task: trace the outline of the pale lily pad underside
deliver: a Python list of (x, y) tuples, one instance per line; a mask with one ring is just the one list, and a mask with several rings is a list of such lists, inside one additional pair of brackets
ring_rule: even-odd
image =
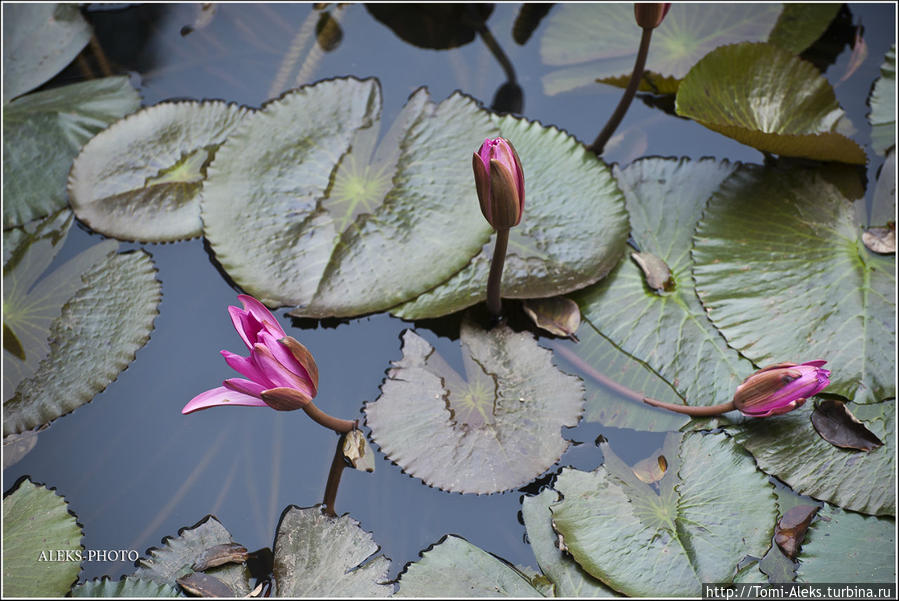
[(730, 348), (708, 318), (694, 291), (690, 251), (694, 227), (708, 198), (734, 169), (733, 165), (708, 159), (697, 161), (652, 158), (636, 161), (623, 170), (616, 170), (616, 176), (625, 195), (632, 228), (631, 234), (641, 251), (650, 253), (663, 260), (671, 271), (675, 286), (671, 292), (658, 293), (647, 286), (642, 270), (632, 260), (623, 261), (608, 277), (574, 297), (581, 307), (582, 316), (618, 348), (648, 366), (669, 383), (688, 405), (713, 405), (731, 400), (737, 386), (755, 370), (753, 364)]
[(200, 235), (202, 230), (198, 194), (208, 165), (217, 149), (248, 112), (246, 108), (220, 101), (180, 101), (161, 103), (141, 110), (113, 124), (88, 142), (74, 161), (68, 183), (71, 206), (79, 218), (97, 232), (123, 240), (153, 242), (176, 241)]
[(828, 360), (832, 380), (827, 390), (865, 404), (895, 396), (894, 374), (896, 350), (895, 257), (878, 255), (865, 249), (851, 202), (816, 172), (807, 170), (781, 172), (745, 166), (728, 178), (714, 196), (696, 229), (694, 255), (696, 288), (711, 319), (731, 345), (760, 366), (787, 361)]
[(798, 492), (851, 510), (874, 515), (895, 515), (896, 450), (895, 423), (895, 401), (889, 400), (881, 403), (851, 406), (852, 413), (883, 442), (884, 446), (869, 452), (838, 448), (819, 437), (809, 418), (814, 404), (810, 401), (802, 408), (776, 418), (748, 420), (739, 426), (728, 428), (738, 442), (754, 456), (760, 469), (776, 477)]
[(613, 589), (631, 596), (698, 596), (703, 582), (727, 583), (733, 580), (738, 563), (747, 555), (760, 557), (769, 546), (777, 511), (772, 487), (765, 475), (757, 471), (751, 458), (723, 434), (668, 435), (663, 453), (669, 459), (669, 469), (656, 488), (639, 481), (630, 468), (614, 455), (607, 444), (603, 444), (604, 464), (593, 472), (564, 469), (553, 487), (562, 494), (562, 500), (550, 506), (556, 530), (562, 535), (570, 553), (581, 567)]
[(274, 546), (274, 566), (273, 573), (279, 596), (324, 598), (333, 597), (387, 597), (394, 591), (392, 585), (386, 584), (390, 561), (383, 555), (371, 558), (380, 549), (370, 534), (362, 529), (356, 521), (346, 515), (338, 518), (325, 515), (320, 506), (305, 508), (290, 506), (282, 514)]
[(741, 43), (718, 48), (699, 61), (681, 82), (676, 99), (677, 115), (690, 118), (713, 130), (765, 152), (781, 155), (865, 165), (866, 157), (863, 149), (843, 133), (849, 129), (848, 120), (837, 102), (832, 86), (813, 65), (772, 44), (762, 43)]
[(446, 491), (483, 494), (499, 492), (520, 486), (534, 479), (555, 463), (569, 445), (561, 435), (561, 428), (575, 426), (583, 409), (583, 386), (577, 378), (562, 373), (553, 365), (550, 352), (538, 346), (531, 334), (514, 332), (504, 324), (486, 331), (466, 320), (461, 327), (460, 338), (466, 374), (463, 379), (426, 341), (410, 330), (403, 335), (403, 359), (396, 362), (382, 385), (379, 400), (365, 405), (366, 420), (381, 451), (409, 474)]
[(868, 116), (872, 129), (871, 136), (873, 149), (880, 154), (884, 154), (886, 150), (895, 145), (896, 112), (895, 43), (886, 54), (881, 70), (881, 77), (876, 80), (869, 99), (870, 111)]

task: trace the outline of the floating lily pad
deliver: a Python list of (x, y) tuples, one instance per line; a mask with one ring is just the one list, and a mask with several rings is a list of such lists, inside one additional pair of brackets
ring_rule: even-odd
[(198, 195), (208, 166), (216, 151), (247, 113), (247, 109), (220, 101), (179, 101), (161, 103), (144, 109), (115, 123), (93, 138), (82, 149), (72, 166), (68, 188), (72, 207), (78, 217), (96, 231), (118, 239), (156, 242), (182, 240), (200, 235), (202, 228)]
[(764, 474), (758, 472), (752, 459), (723, 434), (690, 433), (685, 435), (668, 434), (663, 455), (669, 458), (670, 468), (656, 489), (639, 481), (628, 466), (618, 459), (606, 443), (601, 444), (605, 461), (594, 473), (565, 468), (556, 480), (555, 489), (562, 494), (562, 500), (550, 506), (556, 530), (561, 534), (571, 555), (589, 573), (617, 591), (634, 596), (697, 596), (703, 582), (727, 583), (733, 580), (737, 565), (747, 554), (761, 557), (768, 548), (777, 514), (773, 489)]
[(3, 106), (3, 228), (9, 228), (54, 213), (67, 205), (66, 182), (72, 162), (84, 143), (110, 123), (137, 109), (140, 104), (140, 97), (127, 78), (118, 76), (79, 83), (30, 94)]
[(320, 506), (305, 508), (290, 506), (282, 514), (274, 545), (274, 573), (278, 595), (284, 597), (387, 597), (393, 592), (393, 586), (386, 584), (390, 561), (382, 555), (371, 558), (380, 548), (369, 533), (364, 531), (355, 520), (346, 515), (338, 518), (324, 515)]
[(895, 69), (895, 43), (886, 54), (884, 62), (881, 68), (881, 77), (876, 80), (869, 99), (870, 112), (868, 118), (872, 128), (871, 136), (872, 140), (872, 146), (877, 153), (883, 155), (890, 147), (895, 146), (896, 106), (895, 96), (896, 92)]
[(84, 285), (63, 306), (58, 317), (51, 322), (49, 353), (40, 363), (35, 372), (19, 383), (11, 399), (4, 403), (3, 435), (25, 431), (47, 423), (85, 404), (112, 382), (133, 359), (137, 350), (148, 341), (161, 295), (161, 284), (155, 277), (155, 268), (149, 255), (143, 251), (116, 254), (114, 249), (101, 242), (106, 255), (80, 274)]
[(733, 174), (713, 196), (696, 230), (694, 252), (696, 289), (709, 315), (729, 344), (759, 365), (826, 358), (833, 373), (827, 392), (839, 394), (864, 404), (895, 396), (895, 257), (876, 255), (864, 247), (851, 203), (836, 188), (813, 171), (801, 170), (781, 172), (748, 166)]
[(576, 426), (583, 407), (583, 386), (577, 378), (564, 374), (553, 365), (550, 351), (540, 347), (529, 333), (516, 333), (503, 324), (486, 332), (466, 319), (461, 326), (460, 339), (466, 375), (459, 375), (426, 341), (408, 329), (403, 336), (403, 360), (394, 362), (382, 387), (378, 401), (366, 404), (364, 409), (372, 438), (386, 455), (406, 472), (430, 485), (449, 491), (480, 494), (498, 492), (526, 484), (554, 464), (568, 447), (568, 443), (561, 435), (561, 427)]
[(543, 596), (531, 583), (528, 577), (512, 566), (458, 536), (448, 535), (421, 554), (421, 559), (408, 565), (400, 576), (397, 597), (494, 597), (498, 596), (517, 597), (539, 597)]
[[(521, 160), (525, 174), (526, 203), (521, 223), (510, 230), (509, 246), (502, 281), (502, 297), (528, 299), (556, 296), (582, 288), (604, 277), (624, 255), (627, 232), (627, 219), (621, 194), (608, 168), (574, 138), (557, 129), (515, 118), (492, 116), (502, 136), (513, 142)], [(485, 299), (495, 236), (468, 265), (442, 285), (391, 311), (406, 320), (436, 317), (461, 310)], [(473, 184), (469, 177), (457, 195), (462, 199)]]
[(146, 579), (137, 578), (133, 576), (126, 576), (116, 581), (106, 577), (85, 582), (76, 585), (71, 592), (71, 597), (121, 597), (140, 598), (177, 597), (181, 596), (180, 592), (175, 588), (169, 585)]
[(896, 210), (896, 149), (890, 149), (882, 166), (879, 171), (871, 209), (871, 214), (867, 223), (873, 225), (883, 225), (895, 220)]
[[(31, 3), (11, 4), (3, 6), (3, 99), (8, 101), (37, 87), (50, 79), (68, 65), (89, 42), (91, 35), (90, 26), (81, 15), (80, 8), (76, 4)], [(3, 144), (10, 143), (7, 138)]]
[(798, 55), (811, 46), (827, 29), (841, 8), (839, 3), (818, 4), (814, 3), (785, 3), (776, 24), (769, 34), (767, 41), (793, 53)]
[[(151, 581), (175, 587), (178, 578), (194, 573), (192, 567), (195, 562), (207, 549), (219, 545), (232, 543), (232, 537), (225, 527), (213, 516), (208, 516), (190, 528), (182, 528), (176, 537), (167, 537), (163, 539), (164, 547), (148, 549), (145, 557), (138, 560), (138, 567), (132, 577)], [(249, 583), (249, 572), (245, 565), (229, 564), (209, 569), (206, 573), (217, 578), (230, 587), (234, 596), (245, 596), (250, 592)]]
[(690, 251), (693, 230), (707, 199), (735, 167), (727, 162), (718, 163), (708, 159), (697, 161), (652, 158), (636, 161), (626, 168), (615, 172), (626, 199), (632, 227), (631, 234), (641, 251), (654, 254), (669, 266), (674, 284), (672, 291), (661, 294), (647, 287), (642, 270), (632, 261), (624, 261), (605, 279), (575, 296), (584, 318), (621, 350), (641, 361), (666, 380), (689, 405), (701, 406), (718, 404), (732, 398), (737, 386), (756, 369), (753, 365), (728, 346), (707, 316), (694, 291)]
[(767, 153), (865, 165), (866, 157), (863, 149), (846, 135), (850, 130), (848, 119), (838, 104), (832, 86), (813, 65), (774, 45), (765, 43), (742, 43), (719, 48), (708, 54), (694, 66), (682, 81), (677, 93), (676, 110), (678, 115), (690, 118), (713, 130)]
[(797, 571), (797, 580), (802, 582), (859, 583), (896, 582), (895, 563), (895, 537), (896, 525), (894, 520), (865, 516), (826, 505), (811, 526), (799, 557), (800, 562)]
[(867, 453), (838, 448), (823, 440), (814, 429), (810, 420), (811, 403), (789, 413), (775, 418), (748, 420), (741, 425), (727, 428), (734, 435), (737, 442), (743, 446), (755, 457), (760, 469), (778, 478), (799, 493), (829, 502), (851, 510), (878, 515), (895, 515), (895, 500), (894, 493), (896, 473), (895, 418), (895, 400), (880, 403), (854, 406), (851, 411), (881, 440), (885, 442), (884, 446)]
[(593, 577), (582, 568), (569, 556), (558, 548), (559, 537), (552, 527), (552, 516), (549, 506), (559, 500), (559, 495), (554, 491), (545, 489), (536, 496), (527, 496), (522, 499), (522, 516), (527, 532), (527, 537), (538, 564), (543, 573), (554, 586), (555, 596), (566, 597), (607, 597), (618, 596), (615, 592)]
[(69, 512), (66, 500), (45, 487), (24, 478), (15, 490), (3, 498), (3, 595), (11, 597), (63, 597), (76, 581), (81, 568), (80, 561), (65, 560), (65, 551), (80, 552), (85, 548), (81, 545), (82, 531), (74, 515)]

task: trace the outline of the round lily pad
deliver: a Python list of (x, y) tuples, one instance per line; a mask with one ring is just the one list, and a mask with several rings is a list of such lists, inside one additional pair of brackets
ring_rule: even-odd
[[(24, 478), (15, 489), (3, 499), (3, 595), (11, 597), (63, 597), (76, 581), (81, 568), (80, 557), (75, 556), (85, 548), (81, 545), (82, 531), (74, 515), (69, 512), (66, 500), (45, 487)], [(72, 556), (66, 559), (66, 551), (72, 552)]]
[(129, 576), (116, 580), (105, 577), (84, 582), (76, 585), (71, 592), (71, 597), (118, 597), (141, 598), (170, 597), (177, 597), (181, 596), (180, 592), (175, 588), (166, 584)]
[(895, 43), (886, 54), (881, 69), (881, 76), (875, 82), (869, 98), (869, 105), (871, 110), (868, 116), (872, 129), (871, 135), (873, 149), (880, 154), (884, 154), (891, 147), (895, 145), (896, 110), (895, 51)]
[(409, 329), (403, 335), (403, 359), (393, 363), (377, 401), (365, 404), (366, 421), (372, 432), (372, 438), (386, 455), (411, 475), (443, 490), (479, 494), (498, 492), (526, 484), (554, 464), (568, 447), (568, 443), (561, 435), (561, 428), (576, 425), (583, 408), (583, 386), (577, 378), (564, 374), (553, 365), (550, 351), (539, 347), (531, 334), (514, 332), (504, 324), (487, 331), (466, 320), (461, 327), (460, 336), (465, 373), (463, 378), (422, 338)]
[(729, 343), (759, 365), (820, 359), (828, 360), (832, 380), (826, 392), (840, 394), (863, 404), (895, 396), (896, 307), (895, 256), (878, 255), (865, 248), (851, 202), (817, 172), (810, 170), (777, 171), (746, 166), (735, 173), (717, 190), (696, 230), (694, 253), (696, 288), (709, 316)]
[(768, 43), (741, 43), (722, 47), (710, 52), (691, 69), (679, 86), (676, 101), (677, 115), (690, 118), (713, 130), (767, 153), (863, 165), (866, 161), (865, 151), (845, 134), (851, 130), (847, 117), (837, 102), (832, 86), (812, 64), (797, 57), (790, 52)]
[(161, 103), (141, 110), (115, 123), (93, 138), (82, 148), (72, 167), (68, 187), (71, 205), (77, 216), (96, 231), (118, 239), (156, 242), (182, 240), (200, 235), (202, 227), (198, 194), (208, 166), (218, 148), (247, 113), (247, 109), (220, 101), (179, 101)]

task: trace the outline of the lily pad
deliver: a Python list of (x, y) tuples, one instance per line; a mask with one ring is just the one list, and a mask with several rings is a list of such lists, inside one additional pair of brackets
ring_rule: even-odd
[(384, 555), (374, 556), (380, 548), (369, 533), (362, 530), (358, 523), (347, 515), (337, 518), (325, 515), (319, 506), (304, 508), (290, 506), (282, 514), (274, 545), (274, 576), (279, 597), (387, 597), (393, 592), (393, 586), (386, 584), (390, 561)]
[(827, 29), (841, 8), (840, 3), (785, 3), (776, 24), (769, 34), (767, 41), (793, 53), (798, 55), (815, 43)]
[(895, 396), (896, 302), (895, 257), (877, 255), (865, 249), (851, 202), (816, 172), (806, 170), (776, 171), (747, 166), (732, 175), (712, 198), (696, 230), (694, 253), (696, 289), (709, 316), (730, 344), (759, 365), (826, 358), (833, 373), (827, 392), (842, 395), (859, 403), (875, 402)]
[(872, 128), (871, 136), (873, 149), (879, 154), (883, 155), (891, 147), (895, 146), (896, 108), (895, 53), (895, 43), (886, 54), (881, 70), (881, 76), (875, 82), (869, 100), (870, 111), (868, 118)]
[(45, 487), (33, 483), (24, 478), (15, 489), (3, 499), (3, 595), (11, 597), (63, 597), (76, 581), (81, 568), (80, 561), (66, 560), (65, 551), (79, 553), (85, 548), (81, 545), (82, 531), (74, 515), (69, 512), (66, 500)]
[(895, 220), (896, 210), (896, 149), (890, 149), (883, 164), (879, 170), (868, 224), (877, 225), (883, 225)]
[(71, 597), (121, 597), (140, 598), (177, 597), (181, 596), (180, 592), (175, 588), (169, 585), (146, 579), (137, 578), (133, 576), (126, 576), (116, 581), (106, 577), (85, 582), (76, 585), (71, 592)]
[(583, 386), (577, 378), (563, 373), (553, 365), (550, 351), (540, 347), (529, 333), (516, 333), (503, 324), (486, 332), (467, 320), (462, 323), (460, 334), (465, 375), (460, 375), (422, 338), (409, 329), (403, 335), (403, 359), (395, 362), (381, 388), (381, 396), (374, 402), (366, 403), (364, 410), (373, 440), (389, 458), (410, 474), (430, 485), (448, 491), (481, 494), (499, 492), (526, 484), (557, 462), (569, 444), (561, 435), (561, 428), (575, 426), (583, 409)]
[(137, 109), (141, 99), (126, 77), (116, 76), (79, 83), (30, 94), (3, 106), (3, 228), (9, 228), (56, 212), (67, 205), (66, 182), (72, 162), (84, 143), (110, 123)]
[(419, 561), (409, 564), (399, 578), (398, 597), (517, 597), (544, 597), (532, 584), (529, 578), (511, 565), (457, 536), (449, 535), (422, 553)]
[(713, 130), (765, 152), (783, 155), (864, 165), (866, 161), (864, 150), (846, 135), (851, 127), (845, 114), (838, 104), (832, 86), (813, 65), (772, 44), (762, 43), (742, 43), (719, 48), (708, 54), (694, 66), (682, 81), (677, 93), (676, 110), (678, 115), (690, 118)]
[(895, 401), (891, 400), (880, 403), (852, 407), (853, 414), (885, 444), (868, 453), (838, 448), (823, 440), (815, 431), (810, 420), (811, 403), (789, 413), (773, 419), (748, 420), (741, 425), (728, 428), (738, 442), (754, 456), (760, 469), (778, 478), (799, 493), (832, 503), (851, 510), (874, 515), (895, 515), (895, 502), (894, 491), (896, 478)]
[(811, 526), (799, 557), (800, 562), (797, 572), (797, 580), (803, 582), (859, 583), (864, 582), (895, 582), (896, 542), (895, 536), (896, 526), (894, 520), (865, 516), (826, 505)]
[[(514, 143), (525, 172), (526, 203), (521, 223), (510, 230), (509, 246), (502, 281), (501, 295), (506, 298), (528, 299), (557, 296), (582, 288), (604, 277), (618, 262), (624, 253), (627, 234), (627, 219), (622, 196), (608, 168), (574, 138), (557, 129), (509, 116), (501, 117), (491, 116), (501, 135)], [(442, 285), (391, 311), (406, 320), (436, 317), (461, 310), (485, 299), (495, 236), (468, 265)], [(473, 182), (467, 180), (457, 196), (464, 197)]]
[(550, 506), (556, 530), (561, 534), (571, 555), (589, 573), (617, 591), (634, 596), (697, 596), (704, 582), (728, 583), (734, 579), (737, 564), (747, 555), (762, 556), (769, 546), (777, 511), (772, 487), (763, 474), (757, 471), (751, 458), (723, 434), (690, 433), (684, 435), (668, 434), (663, 453), (672, 465), (657, 485), (659, 492), (638, 480), (630, 468), (617, 458), (606, 443), (601, 444), (605, 461), (594, 473), (565, 468), (556, 480), (555, 488), (562, 494), (562, 500)]
[(137, 350), (148, 341), (161, 296), (161, 284), (155, 277), (155, 268), (149, 255), (143, 251), (116, 254), (114, 247), (104, 245), (105, 257), (95, 262), (80, 275), (84, 285), (64, 304), (59, 316), (51, 322), (49, 354), (40, 362), (35, 372), (20, 383), (11, 399), (4, 403), (3, 436), (28, 430), (47, 423), (85, 404), (112, 382), (133, 359)]
[[(31, 3), (11, 4), (3, 6), (3, 99), (8, 101), (35, 88), (49, 80), (71, 62), (89, 42), (91, 35), (90, 26), (81, 15), (80, 8), (76, 4)], [(3, 143), (10, 143), (8, 138)]]
[[(167, 537), (163, 539), (163, 547), (148, 549), (146, 556), (138, 560), (138, 567), (132, 577), (175, 587), (178, 578), (194, 573), (192, 565), (207, 549), (219, 545), (233, 543), (232, 537), (225, 527), (213, 516), (208, 516), (190, 528), (182, 528), (176, 537)], [(245, 565), (228, 564), (210, 569), (205, 573), (217, 578), (229, 586), (235, 596), (245, 596), (250, 592), (249, 583), (249, 572)]]
[(632, 226), (631, 234), (641, 251), (653, 254), (668, 264), (674, 284), (672, 291), (660, 293), (647, 287), (642, 270), (632, 261), (623, 261), (608, 277), (574, 297), (581, 307), (582, 316), (619, 349), (645, 364), (668, 382), (689, 405), (703, 406), (721, 403), (731, 398), (738, 385), (755, 370), (754, 366), (729, 346), (708, 318), (694, 291), (690, 250), (694, 227), (708, 198), (734, 169), (733, 165), (708, 159), (696, 161), (651, 158), (634, 162), (623, 170), (616, 169), (615, 174), (625, 195)]
[(247, 114), (248, 109), (220, 101), (179, 101), (161, 103), (141, 110), (118, 121), (90, 140), (81, 150), (72, 167), (68, 188), (72, 207), (78, 217), (97, 232), (120, 239), (156, 242), (183, 240), (200, 235), (202, 230), (198, 195), (209, 163), (219, 147)]

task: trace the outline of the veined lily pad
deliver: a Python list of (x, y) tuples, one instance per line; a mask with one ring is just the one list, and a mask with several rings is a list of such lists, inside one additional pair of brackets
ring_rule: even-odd
[(107, 577), (92, 580), (76, 585), (71, 592), (71, 597), (121, 597), (140, 598), (177, 597), (181, 596), (180, 592), (175, 588), (169, 585), (146, 579), (137, 578), (133, 576), (127, 576), (116, 581)]
[(30, 94), (3, 106), (3, 228), (9, 228), (51, 214), (67, 205), (66, 180), (74, 158), (84, 143), (110, 123), (137, 109), (141, 99), (126, 77), (116, 76), (79, 83)]
[(562, 500), (550, 506), (556, 530), (561, 534), (571, 555), (589, 573), (617, 591), (636, 596), (694, 596), (699, 594), (703, 582), (725, 583), (732, 581), (738, 563), (747, 555), (762, 556), (768, 548), (777, 513), (773, 488), (762, 473), (758, 472), (752, 459), (723, 434), (690, 433), (685, 435), (668, 434), (663, 454), (669, 459), (670, 469), (658, 484), (660, 492), (638, 480), (631, 469), (615, 456), (607, 444), (602, 444), (604, 463), (594, 473), (564, 468), (554, 486), (562, 495)]
[(538, 476), (557, 461), (569, 445), (561, 436), (561, 427), (576, 425), (583, 406), (583, 386), (577, 378), (564, 374), (553, 365), (550, 352), (538, 346), (531, 334), (514, 332), (504, 324), (486, 332), (466, 319), (459, 331), (466, 376), (459, 375), (426, 341), (410, 330), (403, 334), (403, 359), (394, 363), (382, 387), (379, 400), (365, 405), (366, 421), (372, 431), (372, 438), (386, 455), (408, 473), (430, 485), (449, 491), (480, 494), (498, 492), (523, 485)]
[(68, 186), (72, 207), (78, 217), (96, 231), (118, 239), (156, 242), (182, 240), (200, 235), (202, 227), (198, 195), (208, 165), (218, 148), (246, 114), (248, 109), (219, 101), (180, 101), (162, 103), (146, 108), (115, 123), (93, 138), (81, 150), (72, 167)]
[(801, 408), (775, 418), (748, 420), (741, 425), (728, 428), (737, 442), (743, 446), (755, 457), (760, 469), (775, 476), (799, 493), (829, 502), (854, 511), (878, 515), (895, 515), (896, 448), (895, 437), (895, 401), (891, 400), (879, 403), (852, 407), (853, 414), (885, 444), (869, 453), (838, 448), (823, 440), (814, 429), (810, 419), (812, 408), (811, 401)]
[[(39, 364), (36, 371), (19, 384), (12, 398), (4, 403), (3, 436), (28, 430), (47, 423), (87, 403), (117, 377), (149, 338), (161, 296), (161, 284), (155, 277), (155, 270), (151, 258), (143, 251), (116, 254), (114, 248), (101, 243), (106, 256), (90, 265), (81, 275), (83, 286), (68, 300), (50, 326), (49, 354)], [(68, 269), (68, 264), (60, 269)]]
[(494, 597), (498, 596), (517, 597), (539, 597), (543, 596), (531, 583), (529, 578), (514, 567), (455, 535), (449, 535), (422, 553), (419, 561), (409, 564), (399, 578), (398, 597)]
[(581, 307), (583, 317), (621, 350), (643, 362), (666, 380), (689, 405), (713, 405), (729, 400), (740, 383), (755, 370), (753, 365), (728, 346), (706, 315), (694, 289), (690, 251), (693, 230), (707, 199), (733, 170), (732, 164), (705, 159), (696, 161), (651, 158), (637, 161), (626, 168), (615, 172), (626, 199), (632, 227), (632, 236), (642, 251), (651, 253), (664, 261), (670, 268), (674, 286), (671, 291), (660, 294), (648, 287), (641, 269), (632, 261), (624, 261), (605, 279), (574, 297)]
[(777, 22), (768, 37), (766, 41), (798, 55), (808, 48), (822, 36), (839, 11), (842, 6), (838, 3), (785, 3)]
[(828, 360), (833, 376), (827, 392), (843, 395), (863, 404), (895, 396), (894, 374), (896, 350), (895, 257), (878, 255), (865, 249), (851, 203), (832, 185), (815, 172), (799, 170), (782, 172), (746, 166), (727, 179), (711, 200), (696, 230), (694, 253), (696, 289), (709, 316), (730, 344), (759, 365), (818, 359)]
[(677, 93), (676, 110), (678, 115), (690, 118), (713, 130), (768, 153), (855, 164), (865, 164), (866, 157), (863, 149), (846, 135), (851, 129), (847, 117), (837, 102), (832, 86), (813, 65), (772, 44), (762, 43), (742, 43), (719, 48), (708, 54), (694, 66), (682, 81)]
[[(71, 62), (87, 44), (91, 36), (90, 26), (81, 15), (79, 6), (72, 4), (36, 3), (11, 3), (3, 6), (3, 99), (8, 101), (37, 87), (49, 80)], [(11, 141), (7, 137), (4, 146)]]
[[(521, 223), (511, 229), (501, 292), (503, 297), (524, 299), (556, 296), (582, 288), (602, 278), (617, 264), (624, 252), (627, 233), (627, 219), (622, 196), (606, 166), (572, 137), (559, 130), (517, 118), (491, 116), (502, 136), (512, 141), (520, 157), (525, 174), (526, 203)], [(468, 265), (442, 285), (391, 311), (406, 320), (436, 317), (461, 310), (485, 299), (495, 236)], [(462, 200), (473, 183), (468, 176), (462, 189), (456, 193)]]
[(45, 487), (24, 479), (13, 492), (3, 498), (3, 595), (11, 597), (63, 597), (76, 581), (81, 568), (80, 560), (66, 559), (65, 552), (80, 552), (85, 548), (81, 545), (82, 531), (74, 515), (69, 512), (66, 500)]
[(896, 110), (895, 49), (895, 43), (886, 54), (881, 70), (881, 77), (876, 80), (869, 99), (869, 104), (871, 111), (868, 116), (872, 129), (871, 137), (874, 151), (882, 155), (891, 147), (895, 145)]
[(362, 530), (358, 523), (347, 515), (337, 518), (325, 515), (319, 506), (304, 508), (290, 506), (282, 514), (274, 545), (274, 573), (278, 595), (284, 597), (387, 597), (393, 592), (393, 586), (386, 584), (390, 561), (383, 555), (371, 558), (380, 549), (369, 533)]

